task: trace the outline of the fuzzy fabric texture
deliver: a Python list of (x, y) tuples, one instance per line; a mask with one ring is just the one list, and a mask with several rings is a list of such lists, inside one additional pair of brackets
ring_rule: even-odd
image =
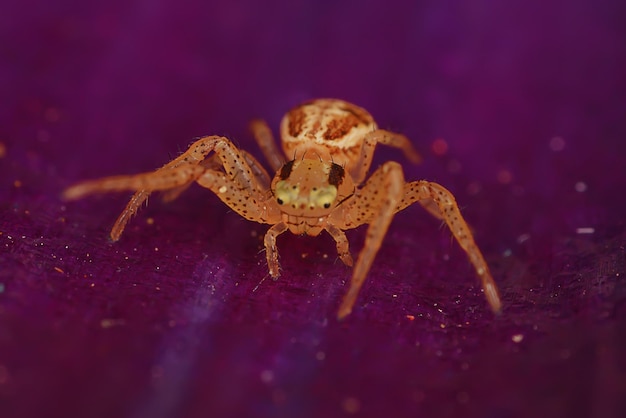
[[(626, 415), (626, 194), (626, 25), (624, 1), (339, 1), (123, 1), (31, 0), (4, 5), (0, 23), (0, 417), (419, 417), (617, 417)], [(337, 260), (332, 238), (283, 235), (278, 240), (283, 277), (268, 281), (262, 238), (268, 227), (242, 220), (209, 192), (196, 186), (168, 205), (156, 197), (135, 217), (118, 243), (108, 242), (108, 232), (129, 194), (99, 196), (75, 202), (61, 201), (60, 191), (79, 180), (153, 170), (171, 159), (195, 138), (207, 134), (227, 135), (240, 147), (260, 155), (246, 125), (253, 117), (265, 118), (276, 133), (281, 116), (298, 102), (319, 97), (339, 97), (369, 109), (381, 127), (407, 134), (424, 156), (424, 164), (412, 167), (397, 151), (378, 147), (374, 167), (391, 158), (404, 164), (406, 178), (435, 180), (454, 192), (500, 287), (505, 309), (497, 318), (489, 310), (468, 260), (445, 228), (416, 205), (396, 215), (351, 316), (341, 323), (334, 318), (352, 271)], [(361, 251), (363, 228), (348, 233), (353, 255)]]

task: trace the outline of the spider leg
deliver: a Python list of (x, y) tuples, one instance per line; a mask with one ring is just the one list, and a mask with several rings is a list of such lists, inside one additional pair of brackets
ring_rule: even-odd
[(205, 171), (204, 167), (185, 164), (172, 169), (165, 170), (126, 176), (116, 176), (83, 182), (66, 189), (63, 194), (64, 198), (70, 200), (78, 199), (90, 194), (131, 190), (137, 190), (131, 198), (126, 207), (118, 217), (111, 231), (110, 236), (113, 241), (118, 241), (126, 225), (153, 191), (186, 188), (187, 184)]
[(265, 169), (251, 154), (244, 150), (240, 150), (243, 155), (246, 162), (250, 167), (256, 179), (260, 186), (264, 189), (269, 189), (271, 181), (271, 179), (269, 175)]
[[(262, 189), (265, 190), (269, 189), (271, 180), (269, 176), (261, 164), (249, 153), (241, 149), (240, 151), (246, 162), (250, 167), (254, 176)], [(181, 186), (168, 190), (163, 193), (163, 202), (170, 202), (175, 199), (192, 185), (196, 179), (194, 178)], [(216, 154), (214, 154), (199, 164), (211, 171), (221, 171), (222, 163)]]
[(221, 171), (210, 170), (206, 170), (195, 180), (199, 185), (211, 190), (220, 200), (244, 218), (251, 221), (268, 224), (278, 224), (281, 220), (281, 215), (279, 210), (273, 199), (271, 192), (267, 190), (262, 193), (251, 193), (237, 181)]
[(162, 169), (152, 172), (130, 175), (112, 176), (99, 179), (82, 182), (70, 187), (63, 192), (63, 198), (70, 200), (74, 200), (79, 199), (87, 195), (130, 190), (152, 192), (152, 191), (172, 189), (186, 184), (189, 180), (200, 175), (206, 169), (203, 167), (187, 164), (178, 166), (174, 169)]
[(349, 243), (345, 234), (341, 229), (332, 224), (328, 224), (325, 229), (332, 236), (336, 243), (337, 248), (337, 252), (339, 257), (345, 265), (349, 266), (353, 266), (353, 259), (350, 253), (349, 248)]
[(153, 191), (160, 191), (173, 190), (170, 196), (175, 196), (204, 173), (212, 170), (208, 167), (221, 166), (210, 159), (206, 162), (206, 157), (213, 151), (221, 163), (224, 176), (236, 184), (239, 189), (245, 190), (248, 196), (263, 196), (266, 190), (258, 180), (257, 175), (247, 162), (249, 158), (235, 147), (227, 138), (216, 136), (207, 136), (198, 140), (191, 145), (188, 150), (159, 169), (153, 172), (127, 176), (116, 176), (83, 182), (66, 189), (63, 194), (64, 198), (70, 200), (81, 198), (87, 195), (91, 194), (130, 190), (136, 191), (123, 212), (118, 218), (111, 232), (111, 237), (114, 241), (118, 240), (127, 223), (141, 205)]
[(276, 244), (276, 237), (289, 229), (284, 222), (279, 222), (271, 227), (267, 232), (264, 238), (264, 245), (265, 245), (267, 261), (270, 275), (273, 279), (277, 279), (280, 275), (280, 266), (278, 260), (278, 252)]
[(137, 212), (141, 205), (148, 199), (150, 192), (144, 191), (143, 190), (137, 192), (132, 196), (127, 205), (120, 215), (119, 215), (110, 232), (110, 238), (114, 241), (118, 241), (125, 228), (125, 227), (130, 220)]
[(418, 201), (426, 211), (430, 213), (435, 218), (440, 220), (444, 220), (444, 217), (436, 203), (431, 199), (426, 199), (424, 200), (420, 200)]
[[(164, 191), (162, 195), (162, 202), (171, 202), (177, 198), (193, 184), (195, 179), (192, 179), (185, 184), (175, 188)], [(217, 154), (213, 154), (198, 164), (208, 169), (215, 170), (219, 170), (222, 166), (221, 162)]]
[(180, 186), (175, 187), (175, 188), (164, 191), (161, 197), (163, 202), (168, 203), (176, 199), (193, 184), (194, 180), (192, 180)]
[[(401, 166), (395, 162), (387, 162), (382, 166), (370, 177), (365, 185), (344, 210), (344, 215), (356, 219), (357, 224), (369, 223), (364, 246), (357, 259), (351, 280), (350, 287), (343, 300), (338, 312), (338, 318), (342, 319), (350, 314), (364, 280), (381, 245), (397, 207), (402, 198), (404, 178)], [(358, 225), (349, 225), (353, 227)]]
[(375, 148), (378, 143), (383, 144), (400, 149), (408, 160), (416, 164), (421, 162), (421, 157), (414, 148), (408, 138), (404, 135), (380, 129), (378, 129), (365, 136), (358, 161), (350, 167), (350, 173), (356, 184), (362, 183), (370, 168)]
[[(426, 181), (417, 181), (404, 184), (404, 196), (397, 208), (397, 212), (418, 201), (434, 216), (445, 221), (460, 246), (467, 254), (481, 282), (482, 287), (488, 302), (492, 310), (497, 313), (501, 310), (501, 302), (496, 285), (485, 260), (475, 241), (468, 225), (462, 216), (453, 194), (439, 184)], [(437, 208), (429, 206), (429, 202), (434, 202)]]
[[(244, 150), (240, 150), (246, 162), (250, 167), (261, 188), (268, 189), (270, 185), (271, 180), (267, 172), (259, 162), (250, 154)], [(175, 199), (189, 187), (196, 180), (194, 179), (183, 185), (173, 189), (165, 191), (162, 198), (163, 202), (169, 202)], [(214, 154), (199, 164), (210, 170), (217, 171), (221, 170), (222, 164), (217, 154)]]
[(277, 146), (273, 136), (271, 130), (265, 121), (256, 119), (250, 123), (250, 129), (256, 141), (265, 157), (269, 163), (271, 168), (275, 172), (279, 170), (281, 166), (285, 163), (285, 159), (282, 153)]

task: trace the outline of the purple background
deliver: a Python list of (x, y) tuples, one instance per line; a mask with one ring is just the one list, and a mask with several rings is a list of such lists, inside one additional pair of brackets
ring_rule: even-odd
[[(626, 172), (626, 4), (622, 1), (314, 1), (239, 1), (187, 2), (110, 0), (106, 1), (5, 1), (0, 19), (0, 163), (0, 417), (170, 417), (191, 416), (328, 417), (332, 416), (617, 417), (626, 413), (626, 229), (624, 225)], [(449, 187), (456, 195), (501, 288), (505, 312), (496, 318), (490, 313), (465, 256), (441, 225), (417, 206), (396, 216), (351, 317), (339, 324), (334, 317), (351, 272), (338, 261), (331, 238), (279, 237), (283, 277), (258, 283), (268, 274), (261, 243), (266, 227), (243, 220), (198, 186), (168, 205), (154, 197), (115, 245), (106, 238), (128, 195), (110, 195), (66, 203), (58, 198), (63, 188), (82, 179), (150, 170), (164, 164), (199, 135), (222, 134), (259, 156), (246, 124), (254, 117), (264, 117), (274, 129), (289, 107), (314, 97), (340, 97), (369, 109), (381, 126), (407, 134), (426, 157), (422, 166), (410, 166), (397, 151), (379, 148), (375, 165), (392, 158), (405, 164), (407, 179), (427, 178)], [(364, 230), (349, 232), (353, 255), (361, 249)], [(432, 143), (442, 137), (450, 147), (443, 156), (433, 152)]]

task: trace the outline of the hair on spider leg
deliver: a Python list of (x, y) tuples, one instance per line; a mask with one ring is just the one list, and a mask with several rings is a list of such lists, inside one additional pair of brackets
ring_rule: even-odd
[(266, 252), (266, 248), (264, 247), (260, 249), (257, 253), (257, 255), (261, 254), (265, 252)]
[(254, 288), (252, 289), (252, 293), (256, 292), (257, 290), (264, 281), (269, 277), (269, 273), (265, 274), (267, 275), (264, 275)]
[(180, 144), (177, 144), (177, 147), (179, 155), (183, 153), (188, 149), (195, 143), (203, 138), (203, 136), (196, 136), (198, 137), (193, 137), (190, 143), (188, 144), (186, 149), (182, 151), (181, 152)]

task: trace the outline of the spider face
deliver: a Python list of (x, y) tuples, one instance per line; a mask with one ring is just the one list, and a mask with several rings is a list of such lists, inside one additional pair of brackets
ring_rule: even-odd
[(353, 187), (352, 182), (341, 165), (334, 163), (325, 162), (318, 159), (300, 159), (286, 162), (277, 173), (272, 183), (272, 191), (281, 212), (289, 216), (302, 217), (327, 217), (341, 201), (351, 194)]

